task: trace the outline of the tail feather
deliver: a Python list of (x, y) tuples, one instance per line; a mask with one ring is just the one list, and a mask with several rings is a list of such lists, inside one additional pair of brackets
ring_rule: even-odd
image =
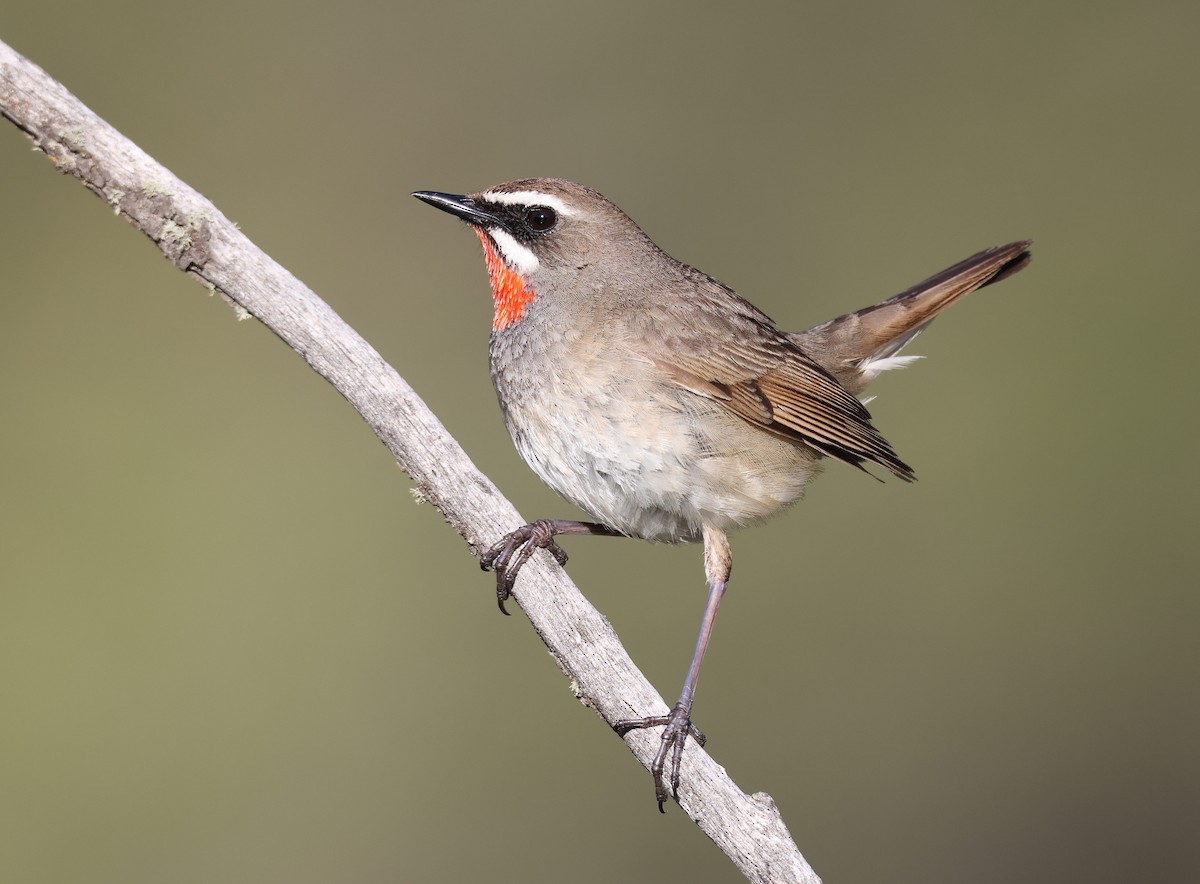
[(849, 392), (857, 393), (882, 370), (902, 367), (918, 357), (897, 356), (898, 351), (924, 330), (940, 312), (966, 294), (1011, 276), (1029, 263), (1031, 241), (1025, 240), (983, 251), (878, 304), (841, 316), (813, 328), (791, 335), (793, 341), (838, 379)]

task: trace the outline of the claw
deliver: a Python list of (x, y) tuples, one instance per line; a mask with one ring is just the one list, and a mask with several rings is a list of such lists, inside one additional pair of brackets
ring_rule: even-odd
[[(665, 804), (670, 796), (677, 799), (682, 758), (687, 738), (691, 736), (699, 746), (704, 747), (707, 738), (690, 720), (690, 708), (682, 702), (677, 702), (668, 715), (618, 721), (612, 726), (622, 738), (631, 730), (666, 725), (660, 740), (660, 745), (650, 768), (654, 782), (656, 799), (660, 813), (665, 813)], [(668, 754), (670, 755), (670, 789), (668, 790), (664, 776)]]
[(547, 549), (561, 566), (566, 565), (568, 556), (554, 540), (555, 526), (550, 520), (538, 520), (514, 531), (503, 537), (481, 554), (480, 565), (482, 570), (492, 570), (496, 573), (497, 584), (496, 593), (499, 610), (505, 615), (509, 614), (504, 603), (511, 597), (518, 573), (537, 549)]

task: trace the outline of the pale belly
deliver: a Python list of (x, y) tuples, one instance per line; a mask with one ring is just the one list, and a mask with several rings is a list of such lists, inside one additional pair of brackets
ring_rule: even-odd
[(591, 383), (583, 394), (559, 376), (539, 390), (527, 383), (511, 384), (497, 376), (508, 429), (520, 454), (543, 481), (602, 523), (630, 535), (664, 543), (695, 539), (704, 524), (727, 529), (767, 518), (799, 499), (808, 480), (819, 468), (820, 457), (810, 449), (777, 438), (731, 414), (718, 403), (675, 386), (647, 384), (615, 372), (599, 384)]

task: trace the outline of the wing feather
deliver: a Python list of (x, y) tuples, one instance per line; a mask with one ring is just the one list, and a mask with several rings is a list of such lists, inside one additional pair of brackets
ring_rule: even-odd
[(877, 463), (908, 482), (916, 475), (872, 424), (870, 414), (862, 403), (758, 310), (718, 282), (690, 268), (684, 269), (696, 275), (690, 280), (692, 291), (699, 287), (701, 294), (689, 296), (688, 308), (681, 317), (677, 308), (656, 327), (656, 338), (667, 345), (647, 356), (674, 384), (718, 402), (748, 422), (778, 436), (808, 447), (862, 469), (865, 462)]

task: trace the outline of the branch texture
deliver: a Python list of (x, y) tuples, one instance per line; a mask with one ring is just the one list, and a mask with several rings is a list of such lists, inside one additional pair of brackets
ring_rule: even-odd
[[(333, 386), (359, 412), (427, 499), (474, 548), (483, 547), (524, 521), (394, 369), (320, 298), (244, 236), (216, 207), (97, 116), (45, 72), (0, 41), (0, 113), (22, 130), (59, 170), (76, 178), (155, 243), (171, 263), (266, 325)], [(667, 713), (667, 705), (628, 657), (608, 621), (588, 602), (550, 556), (541, 551), (522, 571), (515, 596), (582, 702), (611, 724), (616, 720)], [(820, 882), (792, 840), (771, 797), (763, 793), (747, 796), (694, 741), (684, 754), (678, 804), (753, 882)], [(659, 743), (657, 731), (634, 730), (624, 740), (643, 766), (649, 767)]]

